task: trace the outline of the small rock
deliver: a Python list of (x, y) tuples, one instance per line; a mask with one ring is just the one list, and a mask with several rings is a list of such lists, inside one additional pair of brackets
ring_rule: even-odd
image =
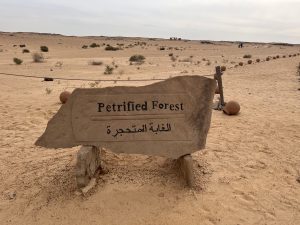
[(12, 200), (16, 198), (16, 192), (14, 191), (8, 191), (7, 190), (6, 195), (9, 200)]
[(299, 184), (300, 182), (300, 175), (296, 180)]

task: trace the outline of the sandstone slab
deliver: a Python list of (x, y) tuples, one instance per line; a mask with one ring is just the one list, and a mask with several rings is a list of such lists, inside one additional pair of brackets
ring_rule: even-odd
[(102, 88), (84, 89), (75, 89), (66, 104), (62, 105), (54, 117), (50, 120), (44, 133), (36, 142), (37, 145), (49, 148), (64, 148), (82, 145), (100, 146), (107, 148), (116, 153), (132, 153), (164, 156), (172, 158), (178, 158), (184, 155), (189, 154), (204, 148), (208, 131), (210, 126), (211, 116), (211, 108), (216, 85), (215, 80), (198, 76), (183, 76), (173, 78), (160, 82), (145, 86), (135, 87), (128, 87), (122, 86)]

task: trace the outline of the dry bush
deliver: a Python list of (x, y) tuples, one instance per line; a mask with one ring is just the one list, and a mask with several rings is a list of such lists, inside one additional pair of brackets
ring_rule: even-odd
[(278, 56), (277, 54), (276, 58), (280, 58), (279, 54)]
[(63, 63), (62, 61), (57, 61), (54, 66), (60, 68), (62, 67)]
[(48, 86), (45, 90), (46, 92), (46, 94), (51, 94), (52, 90), (52, 88), (51, 90)]
[(259, 63), (260, 61), (260, 59), (256, 59), (256, 62)]
[(93, 60), (89, 62), (89, 65), (95, 65), (99, 66), (103, 64), (103, 62), (98, 60)]
[(159, 50), (165, 50), (165, 47), (160, 47)]
[(289, 57), (292, 57), (292, 55), (289, 55)]
[(43, 52), (48, 52), (49, 50), (47, 46), (40, 46), (40, 50)]
[(243, 66), (243, 62), (239, 62), (239, 66)]
[(136, 54), (137, 55), (132, 55), (129, 59), (130, 62), (143, 63), (145, 59), (146, 58), (142, 55)]
[(177, 59), (173, 54), (170, 58), (174, 63)]
[(178, 61), (181, 62), (187, 62), (192, 63), (192, 58), (185, 58), (183, 59)]
[(270, 61), (270, 57), (268, 57), (267, 56), (266, 61)]
[(38, 63), (43, 62), (44, 62), (44, 58), (43, 54), (39, 53), (33, 53), (32, 56), (34, 62), (40, 62)]
[(207, 66), (211, 65), (211, 62), (208, 60), (206, 64)]
[(248, 64), (252, 64), (252, 60), (248, 60)]
[(92, 43), (91, 45), (90, 43), (90, 48), (93, 48), (100, 47), (100, 45), (96, 43)]
[(273, 59), (277, 59), (276, 58), (274, 55)]
[(87, 49), (89, 47), (87, 45), (83, 45), (82, 47), (83, 49)]
[(18, 45), (22, 48), (26, 47), (26, 45), (24, 44), (20, 44), (22, 45)]
[(105, 47), (105, 50), (108, 51), (115, 51), (120, 50), (120, 48), (108, 45), (108, 46)]
[(14, 63), (17, 65), (21, 65), (23, 61), (24, 60), (22, 60), (18, 58), (13, 58)]
[(224, 71), (222, 72), (226, 71), (226, 66), (222, 65), (224, 66), (221, 66), (221, 71)]
[(252, 55), (248, 54), (246, 54), (242, 57), (245, 58), (252, 58)]
[(286, 55), (283, 55), (283, 58), (286, 58)]
[(104, 72), (104, 74), (113, 74), (113, 72), (114, 68), (108, 65), (107, 64)]
[(27, 49), (23, 49), (22, 53), (30, 53), (30, 50)]

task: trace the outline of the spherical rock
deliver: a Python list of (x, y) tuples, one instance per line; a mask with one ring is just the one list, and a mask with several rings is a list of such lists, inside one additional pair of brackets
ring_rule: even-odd
[(65, 104), (69, 98), (71, 94), (71, 93), (67, 91), (63, 91), (60, 95), (59, 97), (62, 104)]
[(240, 110), (240, 106), (238, 102), (234, 101), (228, 101), (230, 102), (226, 103), (225, 107), (223, 108), (223, 112), (228, 115), (234, 115), (238, 114)]
[(222, 72), (226, 71), (226, 66), (221, 66), (221, 70)]

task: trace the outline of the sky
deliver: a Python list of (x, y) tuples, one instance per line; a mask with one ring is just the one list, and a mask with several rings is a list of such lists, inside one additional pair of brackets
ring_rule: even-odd
[(300, 0), (107, 0), (25, 0), (0, 0), (0, 31), (11, 32), (28, 32), (55, 33), (67, 35), (90, 36), (119, 36), (142, 37), (155, 37), (159, 38), (180, 37), (184, 39), (201, 40), (251, 41), (300, 43)]

